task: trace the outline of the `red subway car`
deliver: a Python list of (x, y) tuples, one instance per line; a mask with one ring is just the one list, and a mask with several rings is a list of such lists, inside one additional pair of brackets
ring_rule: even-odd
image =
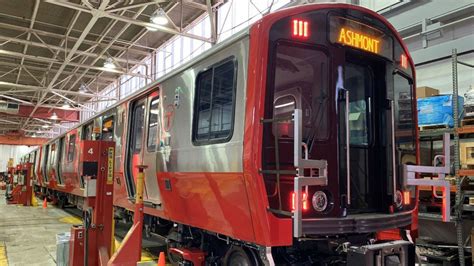
[(407, 231), (416, 236), (417, 190), (406, 185), (403, 176), (403, 163), (417, 164), (418, 150), (416, 122), (415, 72), (413, 62), (398, 33), (383, 17), (365, 8), (343, 4), (313, 4), (284, 9), (265, 16), (247, 29), (214, 47), (203, 54), (34, 151), (37, 188), (51, 195), (61, 203), (81, 206), (85, 169), (79, 169), (78, 159), (88, 152), (80, 147), (85, 140), (111, 140), (116, 142), (114, 201), (117, 217), (130, 218), (135, 193), (136, 165), (146, 164), (144, 191), (146, 230), (167, 237), (172, 263), (190, 263), (195, 256), (203, 257), (202, 264), (250, 265), (299, 264), (370, 264), (376, 257), (384, 261), (408, 265), (413, 263), (413, 244), (403, 240)]

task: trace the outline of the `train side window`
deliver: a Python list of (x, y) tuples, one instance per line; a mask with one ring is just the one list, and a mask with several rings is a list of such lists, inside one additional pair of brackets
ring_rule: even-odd
[(232, 59), (224, 62), (218, 65), (214, 66), (198, 75), (196, 81), (196, 91), (195, 106), (193, 126), (193, 140), (194, 144), (199, 145), (225, 142), (230, 140), (232, 136), (235, 105), (236, 75), (236, 61)]
[(68, 162), (72, 162), (74, 160), (75, 148), (76, 138), (76, 134), (72, 134), (69, 139), (68, 146), (67, 160)]
[(153, 98), (150, 104), (150, 109), (148, 125), (147, 151), (149, 152), (153, 152), (156, 150), (158, 138), (159, 138), (160, 122), (160, 112), (159, 105), (160, 101), (159, 97), (155, 97), (157, 98)]
[(88, 124), (84, 126), (83, 125), (82, 140), (92, 140), (93, 126), (93, 122), (92, 122)]
[(109, 118), (104, 119), (102, 126), (102, 130), (101, 139), (107, 141), (113, 141), (114, 131), (114, 116), (107, 117)]
[(133, 153), (138, 153), (141, 151), (142, 147), (142, 137), (144, 125), (144, 112), (145, 107), (143, 103), (142, 103), (135, 106), (133, 112), (133, 126), (132, 131), (131, 146)]

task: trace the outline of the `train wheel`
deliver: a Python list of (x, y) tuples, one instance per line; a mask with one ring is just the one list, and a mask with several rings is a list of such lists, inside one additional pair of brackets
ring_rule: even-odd
[(169, 251), (171, 247), (172, 248), (176, 248), (179, 247), (179, 243), (175, 242), (168, 237), (172, 234), (177, 233), (177, 229), (176, 227), (172, 227), (169, 231), (168, 235), (167, 246), (167, 256), (169, 261), (173, 266), (178, 265), (182, 262), (182, 260), (181, 256), (178, 255)]
[(226, 266), (251, 266), (258, 265), (257, 258), (256, 258), (254, 253), (253, 252), (244, 250), (242, 247), (236, 246), (232, 246), (229, 250), (226, 255), (224, 261)]

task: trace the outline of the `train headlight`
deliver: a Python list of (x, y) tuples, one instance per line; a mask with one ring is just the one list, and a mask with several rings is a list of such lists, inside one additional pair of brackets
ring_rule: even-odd
[(321, 191), (316, 191), (318, 192), (315, 192), (312, 198), (312, 204), (314, 209), (319, 212), (322, 212), (326, 210), (328, 206), (328, 198), (325, 192)]
[(403, 195), (401, 191), (399, 190), (397, 190), (395, 196), (395, 204), (397, 208), (401, 208), (403, 204)]

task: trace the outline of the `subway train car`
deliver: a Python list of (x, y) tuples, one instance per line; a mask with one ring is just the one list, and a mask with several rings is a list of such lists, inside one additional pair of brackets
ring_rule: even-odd
[[(305, 264), (365, 264), (377, 255), (380, 263), (412, 264), (412, 247), (408, 241), (386, 242), (394, 240), (416, 235), (417, 190), (406, 186), (403, 179), (402, 162), (407, 162), (406, 158), (418, 158), (414, 65), (407, 49), (396, 31), (383, 17), (365, 8), (343, 4), (313, 4), (284, 9), (265, 16), (247, 29), (214, 47), (200, 56), (34, 151), (36, 185), (44, 192), (53, 196), (62, 204), (74, 204), (80, 207), (84, 181), (77, 163), (82, 140), (111, 140), (116, 142), (114, 197), (116, 216), (126, 220), (131, 217), (138, 164), (146, 164), (144, 197), (146, 231), (166, 237), (170, 250), (199, 250), (208, 264), (244, 265)], [(170, 252), (171, 262), (178, 263), (187, 260), (175, 252)]]

